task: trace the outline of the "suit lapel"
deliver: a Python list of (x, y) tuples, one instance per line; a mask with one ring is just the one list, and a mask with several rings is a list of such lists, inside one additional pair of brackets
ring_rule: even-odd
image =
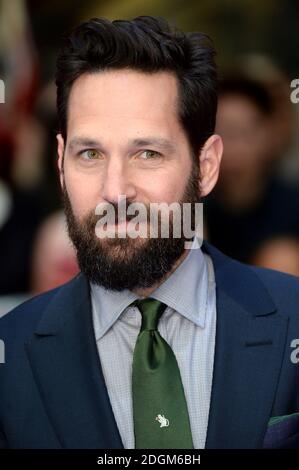
[(27, 345), (27, 351), (33, 374), (51, 424), (63, 448), (123, 448), (122, 444), (109, 399), (101, 367), (94, 336), (88, 283), (83, 275), (79, 275), (72, 281), (57, 293), (46, 309), (33, 338)]
[(276, 308), (266, 289), (253, 270), (223, 255), (216, 249), (205, 243), (203, 248), (212, 258), (216, 276), (217, 317), (216, 342), (214, 364), (214, 370), (206, 448), (254, 448), (261, 447), (274, 400), (275, 392), (282, 361), (287, 330), (287, 317), (283, 317), (276, 313)]

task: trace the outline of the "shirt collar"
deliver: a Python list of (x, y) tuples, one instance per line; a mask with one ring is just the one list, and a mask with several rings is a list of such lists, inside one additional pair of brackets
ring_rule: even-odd
[[(205, 325), (206, 308), (208, 293), (208, 271), (204, 255), (195, 238), (187, 256), (174, 272), (154, 291), (150, 296), (164, 303), (203, 329)], [(118, 292), (109, 290), (91, 283), (91, 292), (92, 306), (94, 314), (94, 324), (96, 336), (96, 340), (102, 337), (118, 319), (122, 313), (138, 296), (129, 290), (125, 290)]]

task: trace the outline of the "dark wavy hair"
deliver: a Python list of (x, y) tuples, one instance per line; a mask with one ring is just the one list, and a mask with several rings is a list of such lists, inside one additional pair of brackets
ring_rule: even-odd
[(266, 116), (270, 116), (274, 110), (274, 105), (272, 97), (268, 89), (266, 84), (261, 81), (253, 79), (244, 73), (233, 70), (222, 77), (220, 82), (218, 91), (219, 93), (219, 98), (228, 95), (235, 95), (244, 97), (255, 105), (260, 111), (260, 112)]
[(65, 39), (57, 59), (56, 79), (57, 91), (57, 104), (59, 131), (66, 140), (67, 120), (67, 105), (71, 86), (78, 77), (85, 73), (95, 73), (107, 70), (128, 68), (146, 73), (153, 73), (161, 71), (168, 71), (176, 75), (178, 82), (178, 117), (185, 131), (192, 150), (195, 154), (199, 152), (207, 138), (214, 133), (217, 104), (217, 73), (214, 59), (215, 53), (212, 43), (207, 35), (197, 32), (182, 32), (174, 28), (165, 19), (149, 16), (140, 16), (130, 21), (122, 20), (109, 21), (103, 18), (95, 18), (81, 24), (72, 31), (69, 37)]

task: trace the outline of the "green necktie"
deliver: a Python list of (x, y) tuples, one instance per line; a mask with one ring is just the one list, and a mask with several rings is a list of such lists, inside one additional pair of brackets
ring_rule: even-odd
[(158, 321), (166, 307), (163, 303), (151, 298), (147, 298), (143, 300), (137, 300), (133, 304), (139, 308), (142, 316), (142, 324), (135, 346), (133, 358), (132, 383), (133, 406), (135, 441), (135, 448), (150, 449), (192, 449), (193, 447), (188, 411), (179, 369), (174, 353), (170, 347), (157, 330)]

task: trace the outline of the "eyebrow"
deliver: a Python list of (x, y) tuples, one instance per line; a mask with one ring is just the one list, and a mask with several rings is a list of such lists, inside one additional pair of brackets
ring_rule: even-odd
[(73, 137), (75, 138), (71, 139), (68, 145), (69, 148), (72, 149), (76, 147), (101, 147), (101, 143), (98, 141), (90, 138), (82, 137)]
[[(156, 137), (146, 137), (142, 138), (137, 138), (130, 141), (129, 144), (131, 146), (138, 147), (142, 147), (153, 146), (158, 147), (163, 150), (173, 152), (175, 151), (175, 145), (170, 141), (164, 138)], [(69, 141), (68, 148), (73, 149), (77, 147), (104, 148), (99, 140), (84, 137), (75, 137)]]
[(140, 147), (153, 146), (158, 147), (167, 151), (175, 152), (175, 146), (172, 142), (168, 140), (163, 138), (153, 137), (149, 137), (147, 138), (142, 138), (134, 139), (132, 142), (133, 146)]

